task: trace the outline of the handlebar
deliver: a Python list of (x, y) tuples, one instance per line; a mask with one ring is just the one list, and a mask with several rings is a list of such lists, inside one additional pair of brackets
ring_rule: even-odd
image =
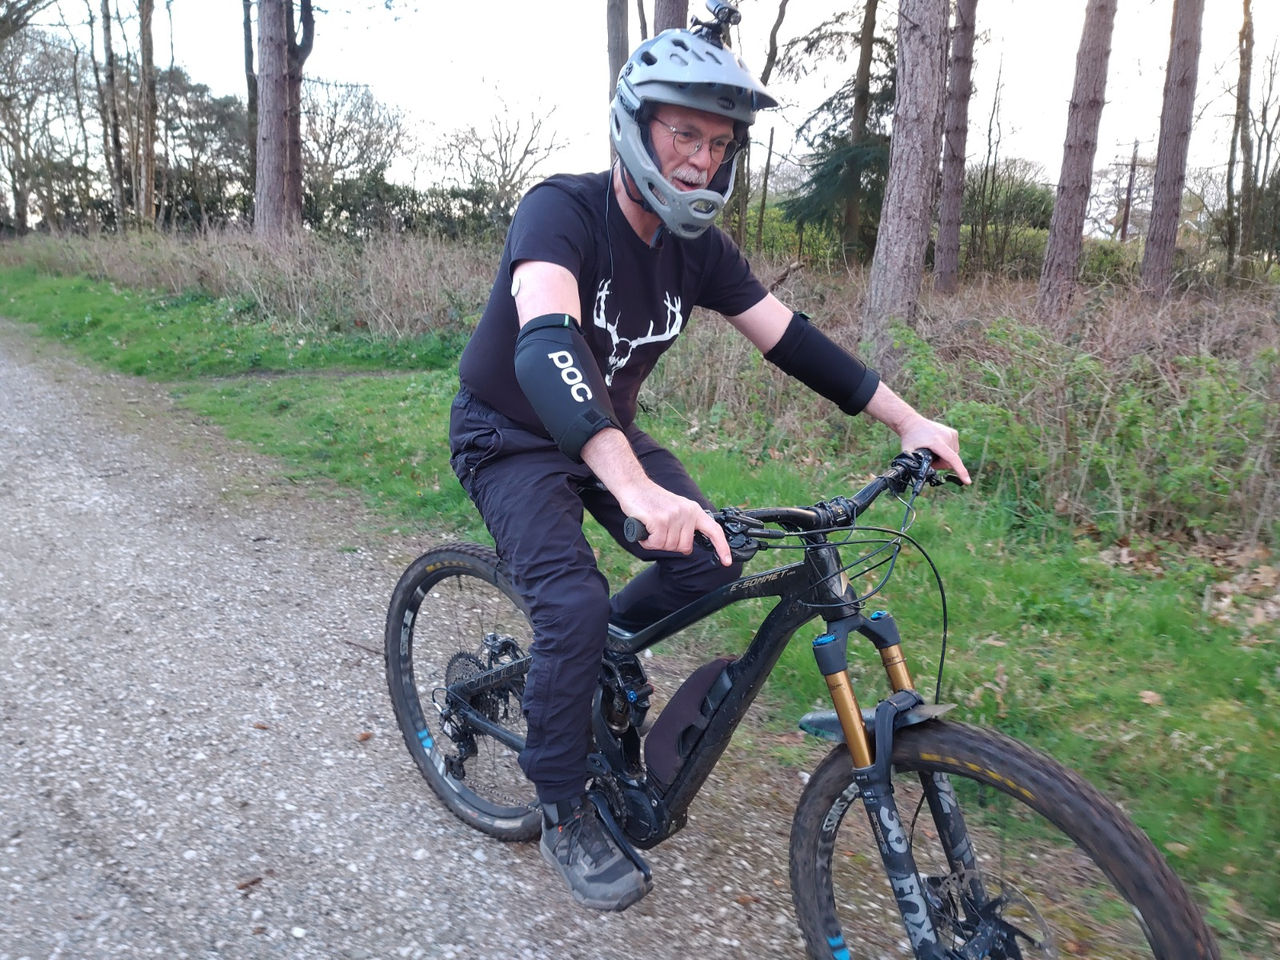
[[(927, 485), (936, 487), (950, 480), (960, 486), (961, 481), (953, 475), (940, 476), (932, 467), (934, 456), (931, 450), (921, 449), (896, 455), (886, 472), (878, 476), (851, 497), (837, 497), (805, 508), (791, 507), (742, 510), (730, 508), (708, 513), (724, 530), (735, 560), (747, 560), (762, 546), (760, 539), (780, 539), (786, 536), (785, 532), (768, 529), (764, 524), (774, 524), (790, 532), (803, 532), (851, 526), (886, 489), (901, 495), (909, 486), (915, 496)], [(628, 542), (639, 542), (648, 538), (649, 533), (643, 522), (634, 517), (626, 517), (622, 531)]]

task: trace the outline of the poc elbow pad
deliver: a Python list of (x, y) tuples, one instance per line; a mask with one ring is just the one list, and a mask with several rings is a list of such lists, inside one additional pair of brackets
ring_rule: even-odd
[(525, 325), (517, 335), (514, 358), (516, 379), (533, 409), (564, 454), (580, 463), (582, 448), (598, 431), (617, 424), (604, 380), (586, 342), (572, 317), (566, 314), (548, 314), (536, 318)]

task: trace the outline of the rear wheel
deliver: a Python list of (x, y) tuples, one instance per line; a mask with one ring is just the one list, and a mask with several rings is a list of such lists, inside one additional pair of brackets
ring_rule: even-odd
[[(407, 746), (423, 776), (453, 813), (479, 830), (504, 840), (525, 840), (537, 837), (541, 826), (534, 788), (518, 765), (516, 751), (469, 718), (476, 718), (522, 741), (526, 735), (521, 703), (532, 631), (528, 619), (493, 550), (473, 544), (458, 544), (430, 551), (408, 567), (395, 588), (388, 612), (385, 639), (387, 681), (396, 717)], [(477, 692), (463, 695), (446, 693), (452, 686), (498, 668), (503, 679)]]
[[(1189, 894), (1148, 839), (1116, 806), (1075, 774), (1009, 737), (964, 725), (935, 721), (899, 730), (893, 745), (893, 788), (903, 832), (917, 863), (918, 880), (946, 956), (1021, 960), (1086, 957), (1109, 960), (1217, 958), (1217, 948)], [(850, 753), (842, 744), (828, 755), (813, 774), (798, 805), (791, 838), (791, 881), (799, 920), (811, 957), (875, 960), (913, 956), (852, 771)], [(922, 785), (936, 777), (953, 788), (974, 851), (979, 884), (966, 870), (948, 866)]]

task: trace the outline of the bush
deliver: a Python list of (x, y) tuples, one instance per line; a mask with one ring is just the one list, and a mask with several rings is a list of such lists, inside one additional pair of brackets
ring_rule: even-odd
[(48, 272), (81, 273), (131, 286), (151, 288), (178, 294), (194, 291), (229, 299), (237, 305), (237, 316), (263, 318), (291, 330), (345, 330), (356, 328), (383, 335), (414, 336), (435, 330), (465, 328), (476, 319), (486, 302), (499, 258), (499, 246), (493, 242), (452, 242), (429, 236), (379, 233), (366, 240), (302, 233), (286, 240), (264, 241), (244, 231), (231, 230), (193, 235), (159, 233), (25, 238), (21, 243), (0, 244), (0, 262), (34, 265)]
[(1080, 263), (1080, 282), (1087, 285), (1112, 284), (1134, 285), (1138, 282), (1140, 265), (1138, 260), (1139, 245), (1135, 243), (1124, 243), (1114, 240), (1086, 238), (1083, 245)]
[[(1086, 300), (1070, 325), (1058, 331), (1012, 318), (979, 319), (993, 304), (960, 303), (954, 317), (926, 315), (917, 329), (895, 328), (894, 343), (900, 365), (893, 387), (919, 409), (959, 429), (967, 462), (986, 497), (1033, 529), (1065, 523), (1109, 542), (1147, 536), (1280, 542), (1280, 491), (1270, 479), (1280, 473), (1280, 368), (1275, 308), (1268, 298), (1241, 297), (1219, 303), (1189, 298), (1158, 308), (1138, 296), (1100, 290)], [(709, 318), (691, 325), (686, 341), (668, 354), (646, 393), (646, 401), (683, 412), (693, 440), (740, 449), (751, 460), (764, 456), (865, 464), (879, 456), (885, 433), (847, 418), (760, 359), (727, 325)], [(856, 343), (856, 324), (831, 315), (841, 289), (817, 273), (801, 275), (783, 299), (811, 310), (830, 336), (850, 346)], [(1031, 292), (1014, 285), (1003, 291), (1002, 305), (1027, 310)], [(734, 374), (707, 378), (706, 369), (733, 370)]]

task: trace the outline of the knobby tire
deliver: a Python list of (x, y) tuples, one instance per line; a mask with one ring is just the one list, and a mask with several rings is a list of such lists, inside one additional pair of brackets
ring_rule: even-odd
[[(427, 783), (455, 815), (478, 830), (502, 840), (519, 841), (538, 837), (541, 825), (534, 789), (523, 775), (514, 750), (457, 719), (443, 723), (439, 707), (449, 705), (444, 691), (448, 683), (484, 672), (493, 665), (492, 646), (495, 638), (511, 640), (526, 654), (533, 635), (528, 618), (493, 549), (462, 543), (429, 551), (408, 567), (394, 590), (388, 612), (385, 637), (386, 674), (394, 711), (407, 747)], [(525, 734), (521, 709), (522, 677), (473, 697), (468, 706), (521, 737)]]
[[(958, 950), (969, 936), (947, 918), (963, 915), (960, 904), (966, 878), (954, 875), (936, 848), (937, 833), (921, 788), (922, 775), (947, 774), (957, 795), (989, 897), (1003, 892), (1007, 899), (1000, 911), (1004, 919), (1031, 935), (1014, 950), (962, 954), (1000, 957), (1192, 960), (1218, 958), (1216, 946), (1189, 894), (1148, 838), (1114, 804), (1076, 774), (1022, 744), (993, 731), (937, 720), (897, 731), (893, 746), (893, 783), (901, 824), (915, 856), (921, 886), (932, 891), (930, 909), (947, 950)], [(828, 753), (804, 789), (793, 823), (790, 858), (793, 898), (809, 954), (816, 959), (869, 960), (910, 955), (909, 942), (854, 780), (850, 754), (843, 744)]]

